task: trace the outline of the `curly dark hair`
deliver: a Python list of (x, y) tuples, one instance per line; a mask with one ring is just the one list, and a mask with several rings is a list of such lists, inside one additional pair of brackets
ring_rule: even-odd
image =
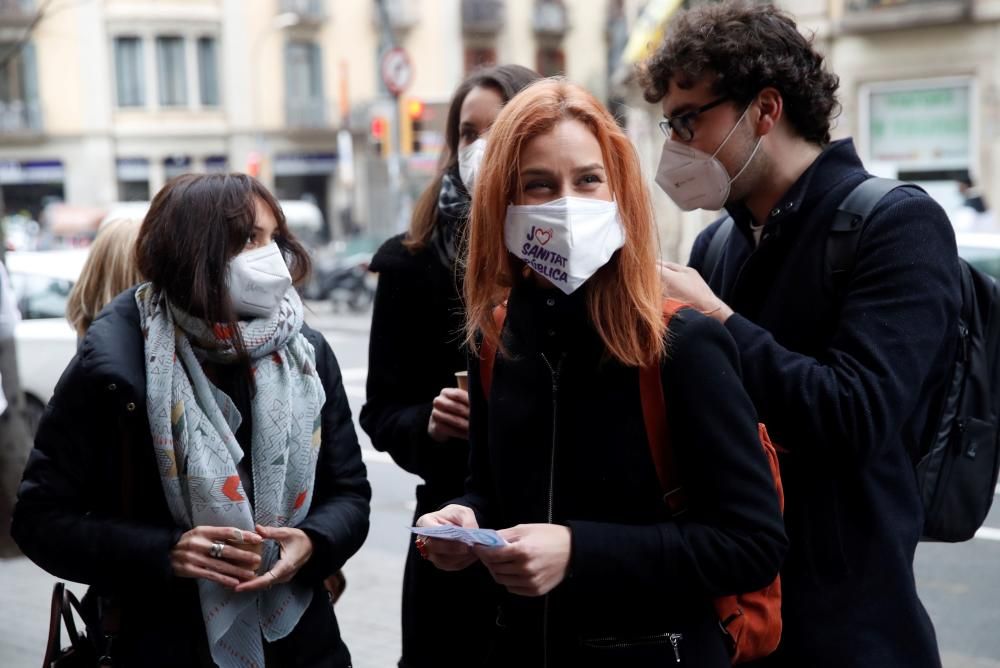
[(707, 75), (717, 75), (712, 88), (717, 95), (729, 97), (739, 105), (748, 104), (764, 87), (773, 87), (780, 92), (784, 105), (784, 112), (793, 128), (806, 140), (823, 145), (830, 143), (830, 121), (839, 110), (836, 94), (840, 79), (823, 68), (824, 57), (813, 48), (812, 38), (807, 38), (799, 32), (792, 17), (770, 4), (755, 4), (739, 0), (704, 5), (681, 13), (671, 23), (664, 43), (641, 68), (640, 76), (646, 100), (657, 104), (666, 94), (672, 81), (682, 89), (690, 88)]

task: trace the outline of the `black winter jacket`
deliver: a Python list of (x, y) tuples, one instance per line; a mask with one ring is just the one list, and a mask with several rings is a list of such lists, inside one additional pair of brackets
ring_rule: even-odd
[(464, 310), (455, 273), (443, 266), (434, 253), (425, 248), (414, 255), (403, 246), (404, 234), (387, 240), (372, 259), (370, 270), (379, 273), (370, 337), (367, 400), (360, 414), (361, 427), (371, 436), (374, 448), (389, 453), (401, 468), (424, 479), (428, 505), (436, 505), (461, 493), (467, 471), (468, 443), (455, 438), (443, 444), (432, 440), (427, 431), (433, 400), (443, 387), (456, 387), (455, 372), (465, 370), (467, 362), (464, 350)]
[[(427, 431), (433, 400), (443, 388), (456, 385), (455, 372), (466, 369), (464, 338), (464, 310), (458, 290), (458, 278), (428, 248), (412, 254), (403, 244), (403, 234), (385, 241), (370, 265), (379, 275), (370, 336), (367, 400), (359, 419), (376, 449), (388, 452), (399, 466), (425, 480), (416, 490), (414, 521), (421, 515), (438, 509), (444, 502), (462, 493), (468, 472), (468, 441), (453, 438), (442, 444), (430, 438)], [(402, 657), (399, 668), (471, 668), (470, 660), (488, 641), (496, 615), (498, 589), (482, 565), (457, 573), (442, 572), (419, 556), (410, 537), (401, 538), (409, 543), (404, 575), (402, 606)], [(448, 629), (450, 652), (441, 652), (440, 629)]]
[[(115, 666), (151, 668), (204, 665), (208, 650), (195, 580), (173, 576), (169, 553), (184, 531), (172, 519), (163, 494), (148, 424), (145, 397), (144, 342), (132, 288), (116, 298), (93, 322), (79, 350), (64, 373), (43, 416), (19, 492), (13, 523), (13, 535), (26, 555), (54, 576), (91, 585), (84, 605), (93, 613), (98, 595), (112, 597), (121, 609), (122, 628), (114, 644)], [(316, 365), (327, 396), (322, 412), (322, 440), (310, 513), (298, 527), (310, 535), (315, 553), (295, 577), (314, 586), (313, 601), (292, 633), (267, 650), (281, 658), (282, 665), (300, 667), (345, 667), (351, 662), (322, 582), (360, 548), (368, 532), (370, 490), (337, 361), (322, 335), (304, 326), (302, 332), (316, 349)]]
[[(820, 668), (887, 666), (917, 668), (940, 666), (934, 630), (916, 592), (912, 562), (922, 525), (922, 509), (908, 452), (915, 448), (940, 400), (942, 384), (953, 356), (959, 301), (959, 272), (954, 236), (945, 212), (927, 196), (895, 190), (875, 209), (860, 239), (856, 260), (843, 294), (834, 291), (826, 264), (827, 234), (838, 204), (866, 175), (850, 139), (831, 144), (780, 201), (765, 224), (759, 246), (754, 251), (748, 210), (738, 206), (730, 211), (737, 225), (708, 284), (737, 312), (725, 324), (739, 348), (747, 390), (776, 443), (790, 452), (780, 458), (786, 499), (785, 518), (791, 547), (782, 572), (784, 628), (782, 648), (767, 665)], [(699, 269), (718, 222), (696, 238), (690, 265)]]
[(473, 508), (482, 526), (500, 529), (524, 523), (557, 523), (572, 529), (571, 559), (567, 578), (547, 596), (533, 599), (506, 594), (497, 625), (493, 665), (546, 666), (669, 666), (728, 667), (730, 662), (711, 602), (717, 596), (758, 589), (774, 579), (787, 546), (774, 485), (758, 436), (754, 409), (741, 384), (737, 351), (726, 331), (708, 317), (686, 310), (674, 317), (669, 334), (670, 352), (661, 369), (674, 458), (688, 493), (688, 512), (671, 520), (651, 457), (641, 408), (639, 371), (611, 360), (588, 319), (583, 288), (571, 295), (521, 284), (511, 293), (503, 337), (511, 357), (497, 356), (488, 401), (484, 397), (478, 365), (470, 373), (472, 418), (471, 475), (466, 496), (455, 501)]

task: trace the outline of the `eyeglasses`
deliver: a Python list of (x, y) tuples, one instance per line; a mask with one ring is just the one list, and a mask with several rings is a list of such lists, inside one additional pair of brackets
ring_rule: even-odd
[(699, 115), (721, 104), (730, 98), (723, 96), (696, 109), (682, 113), (673, 117), (668, 117), (658, 123), (660, 129), (666, 137), (671, 138), (675, 135), (679, 140), (687, 142), (692, 140), (694, 136), (692, 125), (695, 118)]

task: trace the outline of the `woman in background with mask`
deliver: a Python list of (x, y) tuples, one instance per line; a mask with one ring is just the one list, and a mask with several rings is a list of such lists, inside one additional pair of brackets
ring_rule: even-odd
[(370, 492), (336, 359), (322, 335), (303, 324), (303, 306), (294, 287), (309, 275), (309, 256), (289, 231), (275, 198), (251, 176), (233, 175), (180, 175), (156, 195), (136, 239), (137, 270), (149, 281), (116, 297), (90, 325), (41, 422), (14, 513), (13, 535), (26, 555), (55, 576), (91, 585), (83, 604), (92, 636), (114, 635), (110, 650), (115, 666), (297, 666), (350, 666), (350, 661), (322, 582), (358, 550), (367, 534)]
[[(388, 240), (375, 255), (370, 268), (380, 274), (370, 335), (367, 399), (359, 420), (376, 449), (388, 452), (399, 466), (423, 479), (416, 491), (416, 517), (462, 493), (467, 470), (468, 394), (457, 386), (455, 373), (466, 370), (466, 354), (463, 346), (464, 310), (460, 296), (462, 248), (472, 189), (492, 124), (499, 110), (520, 90), (540, 76), (521, 66), (500, 66), (476, 73), (460, 84), (451, 101), (445, 126), (446, 142), (440, 157), (438, 174), (416, 203), (409, 232)], [(469, 667), (496, 615), (496, 590), (483, 568), (456, 576), (439, 572), (421, 559), (411, 544), (405, 565), (402, 602), (402, 655), (399, 668)], [(442, 651), (440, 637), (431, 636), (431, 629), (448, 628), (449, 651)]]
[[(712, 603), (713, 597), (756, 590), (775, 580), (786, 546), (777, 494), (760, 442), (753, 407), (742, 387), (735, 345), (723, 327), (700, 313), (682, 308), (666, 326), (656, 264), (653, 215), (635, 151), (610, 114), (586, 91), (558, 79), (532, 85), (507, 105), (495, 122), (475, 191), (465, 288), (469, 337), (493, 361), (469, 368), (471, 473), (465, 496), (417, 521), (420, 526), (452, 525), (495, 528), (507, 545), (475, 548), (439, 538), (418, 538), (433, 564), (455, 571), (481, 561), (506, 592), (496, 624), (490, 666), (730, 666), (730, 660)], [(665, 503), (646, 429), (640, 381), (648, 377), (664, 394), (651, 408), (664, 411), (675, 464), (682, 477), (686, 512), (674, 517)]]

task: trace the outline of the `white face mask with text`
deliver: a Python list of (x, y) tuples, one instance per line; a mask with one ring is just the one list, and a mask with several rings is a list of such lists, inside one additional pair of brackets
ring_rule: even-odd
[(505, 227), (505, 243), (508, 250), (565, 293), (569, 295), (582, 285), (610, 260), (613, 254), (624, 245), (625, 236), (616, 202), (589, 198), (565, 197), (544, 204), (536, 205), (508, 205)]
[(239, 316), (256, 317), (266, 317), (272, 314), (281, 302), (292, 281), (288, 268), (280, 249), (274, 241), (260, 248), (244, 251), (231, 260), (228, 270), (229, 290), (234, 310)]

